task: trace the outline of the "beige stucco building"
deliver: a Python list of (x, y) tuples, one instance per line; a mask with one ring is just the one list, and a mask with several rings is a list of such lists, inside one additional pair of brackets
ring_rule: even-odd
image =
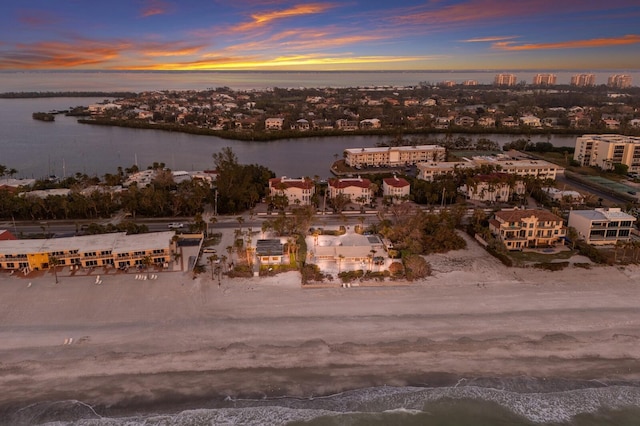
[(285, 176), (278, 178), (273, 178), (269, 180), (269, 192), (270, 196), (281, 195), (287, 196), (289, 204), (310, 205), (315, 191), (315, 186), (313, 181), (309, 178), (288, 178)]
[(562, 242), (566, 234), (566, 230), (563, 224), (563, 219), (545, 210), (531, 209), (522, 210), (518, 209), (512, 209), (510, 210), (503, 210), (496, 212), (493, 219), (489, 221), (489, 228), (492, 233), (503, 242), (508, 250), (521, 250), (525, 248), (548, 247)]
[(351, 167), (384, 166), (389, 166), (393, 167), (417, 164), (417, 163), (429, 161), (444, 161), (446, 157), (446, 149), (438, 145), (420, 145), (416, 146), (382, 147), (344, 149), (345, 164)]
[(335, 198), (341, 194), (349, 198), (350, 202), (355, 202), (361, 204), (370, 204), (372, 195), (371, 186), (371, 180), (357, 177), (359, 178), (329, 179), (328, 182), (329, 194), (330, 198)]
[(615, 164), (627, 164), (629, 172), (640, 172), (640, 137), (628, 136), (613, 134), (588, 134), (577, 138), (574, 155), (573, 159), (579, 162), (581, 166), (596, 166), (606, 170), (613, 169)]
[(383, 179), (383, 196), (391, 198), (394, 202), (398, 202), (404, 200), (408, 198), (410, 194), (410, 183), (406, 179), (395, 177), (387, 178)]

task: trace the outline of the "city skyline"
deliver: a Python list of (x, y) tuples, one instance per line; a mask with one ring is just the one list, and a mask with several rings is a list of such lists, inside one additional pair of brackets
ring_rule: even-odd
[(115, 1), (104, 3), (65, 1), (52, 3), (29, 0), (5, 6), (0, 22), (0, 70), (319, 70), (497, 70), (566, 70), (639, 69), (640, 32), (637, 28), (640, 7), (635, 0), (614, 0), (609, 2), (532, 0), (506, 3), (495, 0), (445, 0), (384, 2), (355, 0), (350, 2), (269, 0), (237, 0), (229, 4), (218, 0), (181, 2), (166, 0)]

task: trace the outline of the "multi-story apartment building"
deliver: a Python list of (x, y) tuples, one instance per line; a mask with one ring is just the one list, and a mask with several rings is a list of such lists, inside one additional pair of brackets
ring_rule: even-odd
[(631, 87), (632, 83), (632, 77), (628, 75), (614, 74), (616, 75), (611, 75), (608, 79), (608, 86), (615, 88), (626, 88)]
[(556, 84), (557, 76), (554, 74), (536, 74), (533, 79), (532, 84), (535, 85), (554, 85)]
[(0, 241), (0, 269), (30, 271), (49, 269), (52, 265), (52, 257), (59, 266), (95, 267), (110, 267), (125, 268), (133, 266), (144, 265), (149, 260), (156, 265), (166, 265), (171, 261), (171, 254), (176, 251), (172, 238), (176, 232), (157, 232), (153, 233), (126, 235), (126, 233), (114, 233), (61, 238), (12, 240)]
[(555, 180), (558, 173), (563, 173), (564, 169), (558, 165), (542, 160), (514, 159), (508, 156), (478, 156), (471, 159), (477, 166), (484, 165), (490, 165), (495, 167), (498, 171), (519, 176), (532, 176), (541, 179), (551, 179)]
[(420, 162), (433, 161), (443, 161), (446, 156), (446, 149), (438, 145), (420, 145), (416, 146), (382, 147), (345, 149), (344, 153), (346, 165), (357, 168), (371, 166), (386, 166), (395, 167), (416, 164)]
[(490, 156), (485, 157), (481, 156), (473, 157), (467, 161), (459, 162), (427, 162), (418, 164), (418, 178), (428, 181), (432, 181), (434, 177), (449, 174), (453, 174), (457, 169), (479, 167), (483, 165), (490, 165), (500, 172), (522, 176), (532, 176), (542, 179), (556, 179), (557, 173), (561, 173), (565, 170), (558, 165), (542, 160), (515, 160), (508, 156), (503, 155), (494, 157)]
[(513, 74), (497, 74), (494, 79), (494, 83), (495, 85), (504, 86), (512, 86), (516, 85), (516, 76)]
[(619, 241), (629, 241), (636, 218), (626, 213), (622, 212), (620, 208), (597, 208), (594, 210), (573, 210), (569, 212), (568, 226), (575, 228), (579, 236), (584, 239), (587, 243), (597, 245), (615, 244)]
[(595, 86), (595, 75), (593, 74), (576, 74), (571, 77), (571, 85), (574, 86), (582, 87)]
[(478, 85), (478, 81), (476, 80), (466, 80), (462, 83), (464, 87), (465, 86), (476, 86)]
[(628, 166), (628, 170), (635, 173), (640, 172), (640, 137), (627, 136), (614, 134), (604, 134), (600, 135), (590, 134), (577, 137), (574, 155), (573, 159), (579, 162), (581, 166), (596, 166), (606, 170), (613, 169), (615, 164), (624, 164)]
[(521, 250), (525, 248), (548, 247), (562, 242), (566, 234), (566, 230), (563, 224), (563, 219), (545, 210), (533, 209), (519, 210), (521, 209), (514, 209), (512, 210), (503, 210), (496, 212), (493, 219), (489, 221), (489, 227), (491, 232), (503, 242), (508, 250)]
[(288, 178), (285, 176), (277, 178), (273, 178), (269, 180), (269, 192), (270, 196), (283, 195), (287, 197), (290, 205), (296, 204), (303, 205), (310, 205), (315, 191), (315, 186), (313, 181), (309, 178)]
[(329, 179), (328, 184), (329, 194), (330, 198), (335, 198), (340, 194), (348, 197), (351, 202), (355, 202), (362, 205), (370, 203), (372, 195), (371, 186), (371, 180), (358, 177), (359, 178), (343, 178)]

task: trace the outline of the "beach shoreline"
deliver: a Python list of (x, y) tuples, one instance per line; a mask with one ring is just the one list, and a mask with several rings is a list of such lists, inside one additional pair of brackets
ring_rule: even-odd
[(182, 272), (160, 273), (157, 280), (139, 281), (131, 274), (103, 275), (103, 285), (95, 285), (95, 276), (60, 276), (58, 285), (50, 273), (32, 278), (0, 275), (0, 388), (12, 390), (0, 394), (0, 413), (11, 413), (35, 403), (77, 399), (105, 413), (122, 415), (142, 410), (179, 409), (241, 398), (290, 397), (308, 398), (362, 388), (384, 386), (448, 387), (478, 378), (591, 383), (596, 387), (609, 383), (637, 386), (640, 381), (640, 311), (636, 308), (640, 288), (639, 266), (576, 268), (555, 272), (505, 267), (472, 242), (466, 250), (427, 257), (435, 273), (424, 281), (395, 286), (303, 289), (296, 271), (265, 278), (224, 279), (220, 286), (205, 273), (194, 279)]

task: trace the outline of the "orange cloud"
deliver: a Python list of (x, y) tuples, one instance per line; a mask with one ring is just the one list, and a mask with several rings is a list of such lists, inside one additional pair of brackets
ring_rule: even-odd
[(464, 42), (471, 42), (469, 43), (478, 42), (496, 42), (518, 38), (518, 36), (496, 36), (494, 37), (489, 37), (477, 38), (462, 40)]
[(166, 14), (171, 7), (169, 4), (160, 0), (147, 0), (145, 3), (143, 8), (141, 12), (141, 17), (148, 17), (156, 15)]
[(299, 16), (322, 13), (337, 6), (331, 3), (311, 3), (307, 4), (297, 5), (290, 8), (276, 11), (272, 11), (254, 14), (251, 15), (252, 21), (240, 24), (232, 29), (235, 31), (246, 31), (262, 27), (271, 22), (277, 20)]
[(467, 24), (475, 22), (492, 21), (504, 18), (520, 17), (524, 18), (551, 13), (565, 13), (579, 11), (581, 12), (599, 10), (610, 12), (612, 5), (605, 2), (586, 2), (582, 0), (527, 0), (515, 1), (493, 0), (468, 0), (444, 6), (435, 1), (429, 4), (397, 10), (397, 15), (393, 18), (398, 24), (413, 25), (421, 25), (428, 24), (435, 27), (445, 27), (455, 24)]
[(307, 51), (323, 48), (343, 46), (356, 43), (373, 41), (385, 39), (385, 36), (378, 34), (339, 35), (335, 36), (333, 34), (338, 31), (332, 28), (320, 29), (306, 29), (300, 28), (279, 32), (268, 37), (262, 38), (260, 40), (237, 44), (228, 47), (225, 49), (236, 52), (239, 51), (284, 50), (302, 50)]
[(130, 49), (131, 44), (123, 41), (99, 42), (83, 40), (74, 43), (56, 42), (45, 42), (29, 44), (18, 44), (15, 51), (6, 51), (0, 54), (0, 69), (16, 69), (69, 68), (103, 64), (118, 58), (123, 50)]
[(602, 38), (550, 43), (524, 44), (516, 45), (509, 41), (493, 43), (492, 47), (497, 50), (514, 51), (539, 50), (554, 49), (581, 48), (589, 48), (610, 46), (625, 45), (640, 43), (640, 35), (631, 34), (616, 38)]

